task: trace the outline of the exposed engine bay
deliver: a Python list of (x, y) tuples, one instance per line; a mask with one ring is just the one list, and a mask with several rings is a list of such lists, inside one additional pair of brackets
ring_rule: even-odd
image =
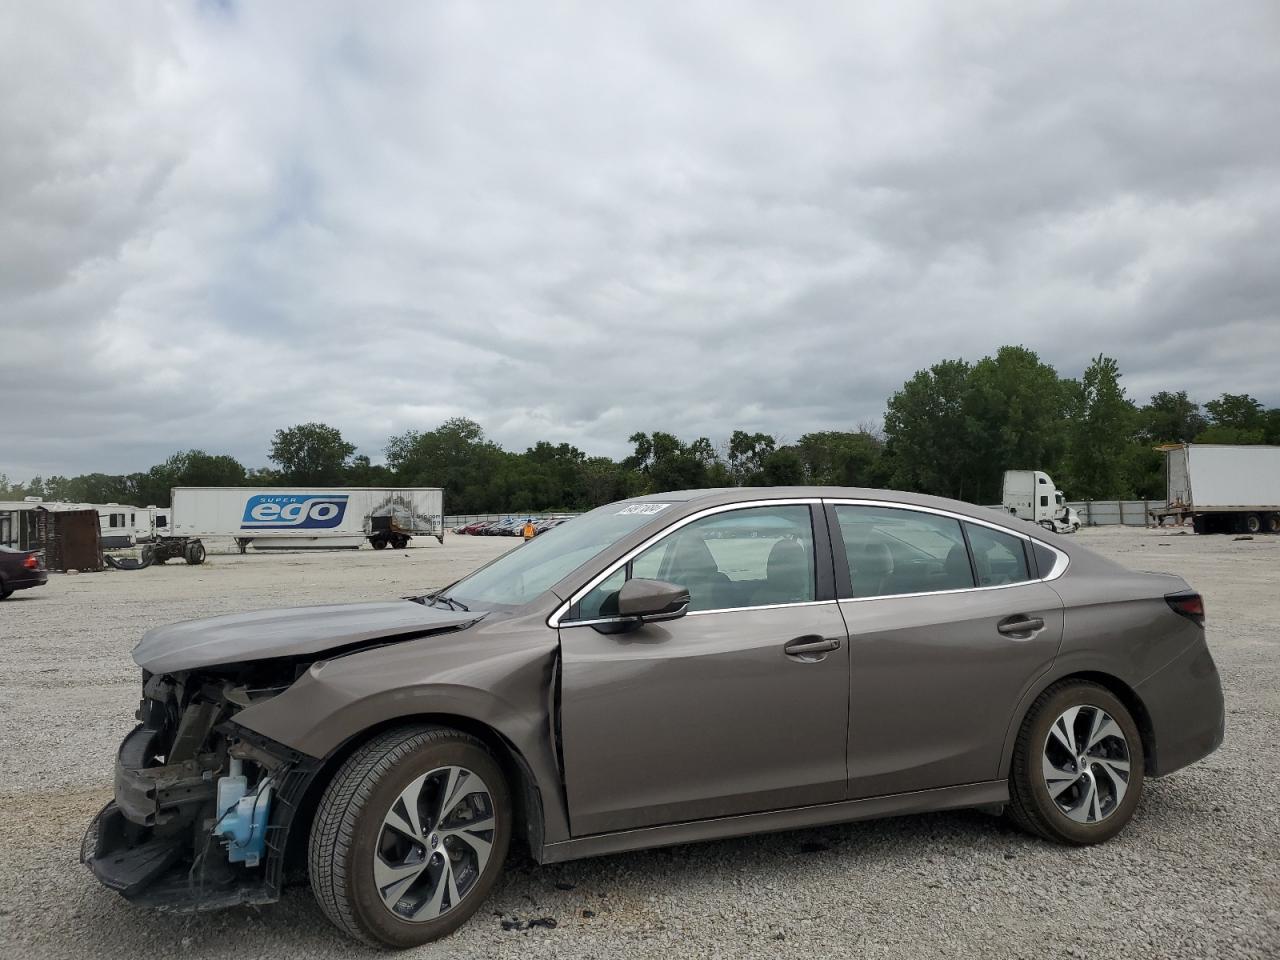
[(243, 903), (266, 903), (279, 898), (289, 832), (299, 801), (321, 763), (239, 727), (233, 719), (240, 710), (286, 690), (305, 666), (289, 661), (258, 661), (241, 665), (162, 675), (143, 672), (143, 697), (136, 715), (140, 723), (121, 743), (114, 771), (114, 798), (91, 824), (82, 844), (81, 859), (102, 883), (133, 900), (171, 910), (197, 910)]

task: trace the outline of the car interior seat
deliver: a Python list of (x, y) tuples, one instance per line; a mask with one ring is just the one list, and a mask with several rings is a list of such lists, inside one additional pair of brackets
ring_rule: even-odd
[(867, 542), (856, 556), (854, 568), (851, 572), (854, 596), (875, 596), (888, 592), (889, 583), (894, 571), (894, 564), (892, 554), (887, 544), (876, 542)]
[(799, 541), (785, 538), (777, 541), (771, 548), (767, 559), (765, 584), (755, 597), (756, 603), (776, 603), (803, 602), (813, 599), (809, 555)]
[(671, 558), (667, 561), (671, 580), (688, 589), (690, 593), (689, 610), (715, 609), (727, 604), (726, 593), (731, 587), (731, 579), (720, 570), (710, 549), (702, 538), (691, 532), (680, 535)]

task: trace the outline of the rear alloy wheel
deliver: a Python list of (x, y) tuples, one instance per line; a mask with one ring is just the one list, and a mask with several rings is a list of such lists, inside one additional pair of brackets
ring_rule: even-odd
[(389, 731), (359, 749), (343, 765), (325, 791), (312, 830), (309, 852), (311, 883), (320, 905), (331, 921), (352, 936), (375, 945), (405, 948), (432, 941), (453, 932), (479, 908), (500, 874), (509, 843), (511, 816), (509, 791), (499, 766), (481, 741), (450, 728), (420, 726)]
[(1022, 728), (1015, 749), (1011, 782), (1010, 815), (1020, 827), (1047, 839), (1074, 845), (1098, 844), (1116, 835), (1127, 823), (1139, 801), (1144, 779), (1144, 754), (1140, 734), (1128, 710), (1109, 690), (1090, 682), (1068, 681), (1053, 685), (1038, 698)]

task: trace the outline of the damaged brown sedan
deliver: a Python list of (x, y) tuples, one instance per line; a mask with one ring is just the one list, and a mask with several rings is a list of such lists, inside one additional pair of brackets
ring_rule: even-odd
[(266, 611), (178, 624), (149, 631), (133, 653), (144, 674), (138, 725), (119, 748), (113, 799), (86, 834), (81, 857), (100, 881), (138, 903), (184, 912), (276, 900), (290, 875), (307, 878), (325, 914), (349, 935), (370, 943), (404, 948), (446, 935), (474, 913), (498, 878), (511, 842), (543, 863), (660, 845), (955, 807), (1005, 808), (1017, 824), (1043, 838), (1079, 846), (1108, 840), (1131, 819), (1146, 777), (1163, 776), (1214, 751), (1223, 738), (1223, 694), (1205, 639), (1202, 599), (1177, 576), (1131, 572), (1051, 533), (980, 507), (919, 495), (861, 489), (779, 488), (668, 493), (607, 505), (540, 535), (446, 589), (398, 601)]

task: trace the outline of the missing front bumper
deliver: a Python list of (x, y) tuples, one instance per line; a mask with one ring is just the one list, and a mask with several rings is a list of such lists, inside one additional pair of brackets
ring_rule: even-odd
[(229, 862), (223, 845), (211, 832), (216, 819), (216, 767), (208, 769), (211, 759), (168, 767), (138, 767), (134, 765), (151, 755), (148, 728), (138, 727), (122, 744), (115, 770), (115, 798), (92, 820), (82, 842), (80, 859), (103, 885), (140, 905), (176, 912), (193, 912), (246, 904), (266, 904), (280, 898), (288, 840), (298, 808), (321, 763), (237, 727), (229, 732), (230, 750), (249, 757), (273, 778), (276, 787), (266, 832), (265, 857), (255, 868)]

